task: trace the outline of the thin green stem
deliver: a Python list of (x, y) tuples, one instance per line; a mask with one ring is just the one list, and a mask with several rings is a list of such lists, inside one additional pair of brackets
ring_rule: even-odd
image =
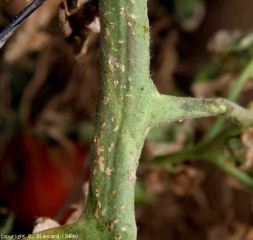
[(245, 68), (239, 76), (231, 91), (228, 96), (228, 100), (232, 101), (236, 101), (240, 94), (243, 88), (246, 83), (253, 75), (253, 58), (246, 66)]
[(231, 137), (236, 136), (241, 132), (241, 128), (232, 126), (226, 129), (216, 138), (209, 142), (204, 145), (199, 145), (194, 148), (186, 148), (176, 153), (170, 155), (157, 157), (150, 162), (150, 164), (154, 164), (162, 167), (166, 169), (171, 169), (172, 165), (187, 160), (203, 160), (207, 161), (216, 166), (224, 172), (233, 177), (239, 181), (252, 190), (253, 190), (253, 178), (246, 173), (239, 169), (235, 167), (231, 166), (224, 161), (224, 156), (222, 153), (222, 143)]
[[(253, 58), (247, 65), (240, 75), (239, 76), (236, 82), (228, 96), (228, 100), (232, 101), (236, 101), (244, 86), (246, 82), (250, 79), (253, 74)], [(206, 133), (203, 139), (201, 144), (203, 144), (207, 142), (212, 139), (220, 132), (225, 120), (223, 118), (220, 118), (216, 119), (212, 126)]]
[(207, 157), (204, 159), (213, 164), (223, 171), (224, 172), (233, 177), (250, 189), (253, 190), (253, 178), (238, 168), (234, 166), (232, 166), (225, 162), (224, 156), (223, 156), (218, 152), (215, 154), (210, 154), (209, 157)]
[(236, 104), (225, 99), (220, 98), (212, 99), (205, 99), (191, 98), (177, 97), (162, 95), (161, 100), (157, 107), (157, 114), (156, 119), (157, 123), (164, 122), (178, 121), (183, 120), (189, 118), (195, 118), (215, 116), (222, 115), (230, 119), (243, 126), (248, 126), (253, 125), (253, 111), (245, 109)]

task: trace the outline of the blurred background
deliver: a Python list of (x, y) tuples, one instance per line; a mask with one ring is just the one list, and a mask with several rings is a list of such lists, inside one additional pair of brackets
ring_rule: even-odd
[[(89, 0), (75, 1), (47, 0), (45, 4), (25, 21), (0, 51), (0, 233), (31, 233), (37, 217), (49, 217), (61, 224), (72, 222), (77, 219), (85, 205), (89, 175), (89, 151), (99, 78), (99, 13), (97, 0)], [(138, 239), (204, 240), (253, 239), (252, 191), (199, 156), (190, 160), (183, 150), (201, 143), (205, 137), (205, 133), (213, 127), (214, 118), (207, 118), (198, 120), (187, 120), (157, 127), (148, 134), (143, 151), (139, 168), (136, 190), (136, 216), (138, 227)], [(160, 93), (178, 96), (207, 97), (221, 97), (228, 98), (253, 57), (253, 1), (247, 0), (148, 0), (148, 13), (150, 21), (151, 47), (151, 60), (150, 73), (155, 84)], [(225, 139), (216, 134), (215, 139), (222, 139), (218, 149), (221, 157), (229, 164), (238, 168), (249, 176), (253, 175), (253, 129), (249, 128), (243, 132), (237, 132)], [(23, 0), (0, 1), (0, 28), (2, 29), (31, 2)], [(252, 68), (247, 82), (240, 87), (232, 99), (247, 108), (252, 108), (253, 93)], [(182, 153), (171, 167), (150, 163), (159, 156), (168, 156), (168, 161), (176, 153)], [(220, 134), (224, 133), (229, 122), (220, 125)], [(211, 148), (206, 147), (207, 155)]]

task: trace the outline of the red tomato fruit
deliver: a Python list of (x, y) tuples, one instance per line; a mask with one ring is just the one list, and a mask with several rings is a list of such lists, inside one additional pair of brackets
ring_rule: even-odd
[[(51, 145), (39, 141), (36, 137), (29, 135), (24, 135), (19, 138), (18, 148), (14, 143), (12, 148), (9, 148), (2, 164), (2, 184), (5, 188), (4, 197), (8, 202), (10, 209), (15, 213), (17, 218), (27, 225), (31, 225), (34, 221), (36, 217), (43, 216), (54, 218), (59, 221), (63, 219), (65, 213), (73, 202), (78, 199), (78, 194), (80, 193), (83, 182), (89, 178), (89, 167), (85, 160), (88, 154), (88, 148), (76, 142), (74, 143), (73, 152), (70, 154), (62, 147), (58, 145)], [(15, 181), (11, 177), (15, 164), (19, 173), (14, 176)], [(9, 183), (7, 179), (11, 180)]]

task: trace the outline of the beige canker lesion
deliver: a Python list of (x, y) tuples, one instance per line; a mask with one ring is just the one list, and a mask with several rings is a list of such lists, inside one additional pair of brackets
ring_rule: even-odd
[(93, 170), (92, 174), (95, 175), (96, 175), (97, 171), (97, 170), (96, 166)]
[(105, 29), (106, 33), (106, 37), (109, 37), (110, 36), (110, 32), (108, 28)]
[(117, 68), (119, 68), (120, 65), (119, 64), (116, 57), (115, 57), (111, 55), (109, 55), (108, 62), (109, 68), (112, 73), (114, 73)]
[(104, 104), (108, 104), (110, 100), (110, 98), (106, 97), (104, 97)]
[(117, 132), (119, 130), (119, 126), (116, 126), (113, 130), (113, 132)]
[(112, 142), (110, 145), (109, 149), (108, 149), (110, 153), (114, 147), (115, 144)]
[(125, 66), (124, 65), (120, 65), (121, 72), (124, 73), (125, 71)]
[(125, 205), (124, 204), (120, 206), (121, 211), (122, 210), (125, 209)]
[(97, 201), (96, 205), (96, 209), (94, 215), (98, 218), (100, 218), (102, 215), (101, 209), (102, 205), (101, 201)]
[(104, 172), (105, 169), (104, 158), (103, 156), (99, 156), (98, 159), (98, 164), (101, 171)]
[(98, 145), (97, 148), (97, 155), (100, 156), (101, 156), (101, 152), (105, 151), (104, 150), (104, 146), (100, 145)]
[(119, 223), (120, 220), (118, 219), (115, 220), (110, 222), (107, 227), (108, 227), (109, 231), (112, 231), (115, 225)]
[(126, 97), (133, 98), (135, 98), (135, 96), (130, 94), (126, 94)]
[(129, 180), (134, 180), (135, 178), (136, 171), (134, 170), (132, 171), (131, 172), (129, 178)]
[(124, 89), (125, 91), (126, 87), (125, 85), (121, 85), (120, 88), (120, 89)]
[(99, 141), (98, 140), (97, 136), (94, 136), (93, 140), (93, 144), (94, 142), (95, 144)]
[(108, 167), (106, 167), (105, 172), (107, 176), (110, 176), (113, 170)]
[(99, 195), (99, 189), (97, 189), (95, 190), (96, 194), (96, 197), (99, 197), (100, 193)]
[(124, 7), (121, 7), (120, 10), (120, 14), (122, 14), (123, 15), (125, 10)]
[(129, 17), (135, 20), (137, 17), (137, 16), (133, 14), (129, 14)]

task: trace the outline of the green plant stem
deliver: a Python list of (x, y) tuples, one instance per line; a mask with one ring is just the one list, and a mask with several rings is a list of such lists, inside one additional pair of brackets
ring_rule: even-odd
[(132, 240), (136, 239), (136, 229), (134, 209), (134, 189), (136, 176), (135, 175), (138, 164), (138, 160), (142, 149), (145, 137), (147, 132), (152, 125), (151, 117), (154, 104), (152, 100), (154, 95), (158, 95), (149, 77), (149, 29), (148, 24), (146, 0), (100, 0), (100, 7), (101, 22), (100, 51), (101, 78), (100, 85), (92, 147), (92, 159), (90, 185), (88, 200), (84, 215), (81, 219), (87, 219), (95, 224), (97, 229), (101, 232), (100, 239), (127, 239)]
[(253, 75), (253, 58), (246, 66), (245, 68), (239, 76), (231, 91), (228, 96), (228, 100), (232, 101), (236, 101), (240, 94), (243, 88), (246, 83)]
[(211, 154), (207, 157), (204, 159), (213, 164), (223, 171), (224, 172), (233, 177), (243, 184), (251, 190), (253, 190), (253, 178), (238, 168), (234, 166), (231, 166), (224, 161), (224, 156), (221, 156), (220, 152), (216, 152), (216, 154)]
[[(228, 96), (228, 100), (232, 101), (236, 101), (244, 86), (246, 82), (250, 79), (253, 74), (253, 58), (246, 66), (245, 68), (239, 76), (231, 91)], [(220, 118), (216, 119), (212, 126), (206, 133), (203, 139), (201, 144), (205, 144), (207, 142), (212, 139), (220, 132), (225, 120), (223, 118)]]
[[(216, 157), (209, 158), (206, 152), (210, 153), (209, 149), (213, 141), (217, 141), (215, 137), (219, 138), (220, 145), (222, 140), (221, 137), (217, 137), (224, 123), (224, 118), (218, 118), (213, 125), (205, 135), (204, 139), (196, 146), (188, 148), (171, 155), (167, 156), (159, 157), (154, 159), (154, 163), (158, 164), (162, 164), (164, 167), (171, 168), (171, 164), (177, 162), (182, 161), (186, 159), (190, 160), (198, 159), (202, 158), (210, 162), (228, 174), (234, 177), (240, 181), (251, 189), (253, 189), (253, 179), (245, 173), (239, 169), (233, 167), (227, 166), (224, 162), (220, 160), (220, 156), (218, 153)], [(246, 127), (252, 125), (252, 111), (240, 107), (234, 103), (227, 100), (217, 99), (213, 101), (224, 101), (226, 111), (222, 112), (220, 108), (215, 109), (217, 110), (216, 115), (223, 114), (234, 121)], [(237, 99), (244, 85), (247, 81), (252, 76), (253, 70), (253, 60), (251, 60), (241, 74), (238, 79), (228, 97), (229, 100), (234, 101)], [(209, 112), (203, 111), (198, 113), (195, 111), (190, 114), (194, 117), (201, 117), (208, 116)], [(177, 102), (176, 104), (171, 101), (170, 102), (172, 108), (182, 108), (181, 106), (185, 105), (185, 100), (181, 100), (181, 103)], [(188, 105), (191, 105), (191, 101), (196, 107), (198, 104), (199, 100), (192, 98), (188, 98)], [(183, 115), (181, 111), (181, 116), (177, 116), (174, 120), (184, 119), (184, 117), (180, 118)], [(193, 108), (191, 106), (189, 111), (191, 112)], [(187, 113), (184, 114), (189, 117), (191, 116)], [(223, 138), (227, 135), (223, 133)], [(205, 99), (203, 99), (203, 107)], [(198, 101), (195, 103), (193, 102)]]
[(229, 175), (235, 178), (246, 186), (253, 191), (253, 178), (246, 173), (239, 169), (228, 164), (226, 164), (224, 156), (220, 153), (223, 151), (222, 147), (224, 142), (228, 139), (232, 137), (237, 136), (241, 131), (241, 127), (231, 126), (227, 128), (214, 139), (210, 141), (204, 145), (199, 145), (194, 147), (186, 148), (176, 153), (170, 155), (157, 157), (149, 163), (161, 166), (166, 169), (171, 169), (172, 165), (186, 160), (204, 160), (209, 162), (217, 167)]
[(206, 99), (190, 98), (167, 96), (161, 96), (161, 101), (157, 108), (157, 122), (176, 121), (180, 121), (189, 118), (194, 118), (215, 116), (222, 115), (241, 125), (246, 127), (252, 125), (253, 125), (253, 111), (245, 109), (236, 104), (225, 99), (220, 98), (212, 99)]
[(91, 172), (87, 204), (83, 215), (74, 226), (79, 239), (95, 239), (132, 240), (136, 239), (137, 232), (135, 220), (134, 203), (134, 189), (138, 162), (146, 135), (153, 124), (152, 118), (155, 114), (155, 103), (154, 99), (159, 97), (158, 93), (149, 77), (149, 29), (147, 13), (147, 0), (99, 0), (101, 26), (100, 43), (100, 66), (101, 70), (99, 92), (97, 104), (97, 112), (94, 123), (95, 127), (92, 141)]

